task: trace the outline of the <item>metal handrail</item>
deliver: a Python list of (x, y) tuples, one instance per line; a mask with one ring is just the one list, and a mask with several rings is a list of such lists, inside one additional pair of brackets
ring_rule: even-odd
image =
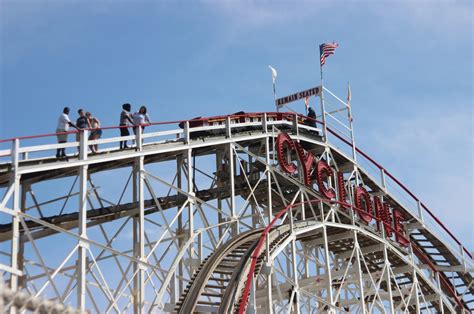
[[(297, 114), (290, 112), (252, 112), (254, 113), (235, 114), (219, 116), (199, 118), (193, 119), (156, 122), (140, 125), (133, 125), (136, 126), (151, 126), (193, 122), (208, 121), (211, 119), (233, 119), (251, 117), (255, 117), (267, 115), (281, 117), (281, 120), (291, 120), (296, 117), (312, 121), (324, 126), (323, 122), (319, 120), (310, 118), (301, 114)], [(386, 169), (363, 151), (357, 147), (355, 147), (356, 152), (363, 156), (380, 170), (382, 171), (398, 185), (417, 202), (420, 202), (421, 207), (432, 217), (435, 221), (462, 249), (472, 260), (473, 256), (469, 251), (460, 241), (434, 214), (431, 210), (414, 195), (411, 191)], [(42, 134), (38, 135), (16, 137), (7, 139), (0, 140), (0, 143), (10, 142), (12, 141), (38, 138), (54, 136), (62, 134), (74, 134), (82, 131), (83, 130), (94, 130), (99, 129), (104, 130), (113, 129), (128, 128), (134, 126), (108, 126), (94, 129), (86, 129), (57, 133)], [(354, 145), (330, 128), (327, 128), (327, 131), (332, 134), (350, 147)], [(3, 157), (11, 155), (11, 151), (10, 154), (0, 156)]]
[[(473, 257), (471, 253), (467, 250), (457, 238), (434, 214), (430, 209), (415, 196), (413, 192), (412, 192), (402, 183), (393, 175), (385, 168), (378, 163), (359, 148), (355, 147), (356, 151), (376, 166), (379, 170), (383, 170), (386, 175), (390, 178), (409, 195), (417, 202), (420, 202), (420, 204), (423, 208), (440, 226), (444, 231), (446, 231), (457, 244), (463, 247), (464, 252), (472, 259)], [(348, 145), (351, 145), (351, 143), (330, 129), (328, 127), (328, 131), (342, 141)]]

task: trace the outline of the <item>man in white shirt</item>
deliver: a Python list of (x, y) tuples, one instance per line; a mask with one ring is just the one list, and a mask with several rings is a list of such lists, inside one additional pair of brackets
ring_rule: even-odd
[[(66, 107), (63, 109), (63, 113), (59, 116), (56, 130), (58, 143), (65, 143), (67, 142), (68, 134), (65, 132), (68, 132), (70, 126), (71, 126), (79, 130), (77, 126), (71, 122), (68, 115), (70, 111), (70, 107)], [(65, 148), (58, 148), (57, 151), (56, 157), (59, 158), (65, 158), (67, 161), (67, 157), (65, 153)]]

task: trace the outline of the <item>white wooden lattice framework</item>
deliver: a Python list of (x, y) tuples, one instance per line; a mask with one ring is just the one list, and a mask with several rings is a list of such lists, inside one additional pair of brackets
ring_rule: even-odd
[[(374, 169), (369, 160), (356, 151), (351, 125), (343, 124), (337, 112), (322, 107), (327, 127), (345, 129), (350, 146), (338, 140), (345, 132), (329, 133), (325, 128), (313, 128), (300, 123), (301, 118), (291, 113), (263, 113), (209, 118), (200, 126), (193, 125), (193, 121), (183, 121), (183, 128), (174, 129), (175, 123), (154, 125), (126, 139), (136, 142), (135, 149), (117, 150), (120, 137), (107, 137), (91, 142), (85, 129), (78, 143), (29, 145), (34, 139), (13, 139), (11, 147), (0, 152), (4, 162), (0, 167), (0, 268), (4, 282), (0, 306), (13, 312), (32, 308), (4, 296), (7, 290), (91, 312), (173, 312), (207, 259), (220, 248), (253, 230), (263, 230), (281, 209), (290, 206), (266, 240), (266, 250), (259, 273), (254, 275), (247, 311), (301, 313), (326, 312), (459, 312), (473, 307), (473, 259), (449, 235), (437, 231), (435, 222), (425, 213), (419, 200), (413, 200), (387, 175), (385, 168)], [(401, 246), (374, 224), (364, 225), (357, 215), (323, 199), (317, 188), (304, 185), (299, 174), (289, 176), (280, 169), (275, 152), (275, 138), (282, 130), (301, 143), (318, 158), (343, 173), (346, 182), (368, 185), (373, 193), (400, 207), (406, 215), (405, 230), (412, 242), (408, 247)], [(215, 312), (223, 294), (220, 288), (204, 288), (194, 310)], [(49, 157), (60, 147), (80, 151), (65, 161)], [(87, 148), (93, 143), (101, 145), (101, 153), (92, 155)], [(336, 177), (328, 179), (328, 186), (334, 186)], [(271, 240), (280, 236), (279, 241), (270, 247)], [(347, 184), (348, 195), (352, 195), (352, 186)], [(249, 264), (243, 264), (242, 272), (248, 271)], [(429, 263), (417, 254), (421, 250)], [(118, 130), (103, 130), (106, 135)], [(341, 101), (333, 95), (336, 105)]]

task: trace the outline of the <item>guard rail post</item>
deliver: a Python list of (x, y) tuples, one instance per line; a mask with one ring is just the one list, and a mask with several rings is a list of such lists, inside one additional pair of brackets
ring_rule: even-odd
[(135, 138), (136, 136), (135, 142), (136, 140), (136, 149), (137, 151), (141, 151), (142, 149), (142, 144), (143, 146), (142, 139), (142, 126), (140, 125), (134, 127), (136, 131)]
[(184, 142), (185, 144), (189, 144), (190, 140), (190, 134), (189, 125), (189, 121), (185, 121), (184, 126), (184, 132), (183, 136), (184, 138)]
[(231, 138), (231, 121), (229, 116), (227, 116), (226, 119), (225, 126), (226, 132), (226, 136), (227, 138)]
[(298, 119), (298, 114), (294, 113), (296, 114), (293, 114), (293, 128), (296, 136), (299, 136)]
[(11, 156), (12, 158), (12, 168), (16, 170), (17, 170), (19, 163), (19, 146), (20, 146), (18, 137), (17, 139), (16, 137), (12, 142)]
[(461, 264), (463, 272), (466, 272), (466, 264), (465, 259), (464, 248), (462, 244), (460, 244), (459, 247), (460, 247), (461, 259)]
[(425, 225), (423, 213), (423, 208), (422, 208), (420, 200), (417, 200), (417, 206), (419, 219), (421, 220), (423, 226)]
[(86, 129), (82, 130), (80, 130), (80, 134), (79, 151), (79, 159), (82, 160), (87, 160), (88, 154), (88, 141), (89, 131)]
[(386, 194), (387, 192), (387, 188), (386, 181), (385, 170), (382, 168), (380, 168), (381, 184), (385, 192)]
[(268, 133), (267, 124), (267, 113), (263, 113), (262, 118), (262, 125), (263, 133)]

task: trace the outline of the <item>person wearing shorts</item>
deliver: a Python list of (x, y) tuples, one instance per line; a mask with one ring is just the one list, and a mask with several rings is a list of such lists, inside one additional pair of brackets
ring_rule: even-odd
[[(95, 117), (93, 117), (91, 113), (87, 111), (86, 116), (89, 122), (91, 129), (91, 133), (89, 137), (89, 140), (95, 140), (99, 139), (102, 135), (102, 131), (100, 128), (100, 120), (99, 120)], [(93, 154), (98, 152), (98, 146), (99, 145), (95, 144), (94, 145), (90, 145), (90, 148)]]
[[(68, 134), (65, 132), (68, 132), (70, 126), (74, 127), (74, 128), (78, 129), (77, 126), (70, 121), (69, 116), (70, 108), (66, 106), (63, 110), (63, 113), (59, 116), (56, 130), (56, 134), (58, 143), (66, 143), (68, 139)], [(57, 148), (56, 158), (65, 158), (67, 161), (67, 157), (65, 152), (65, 148)]]

